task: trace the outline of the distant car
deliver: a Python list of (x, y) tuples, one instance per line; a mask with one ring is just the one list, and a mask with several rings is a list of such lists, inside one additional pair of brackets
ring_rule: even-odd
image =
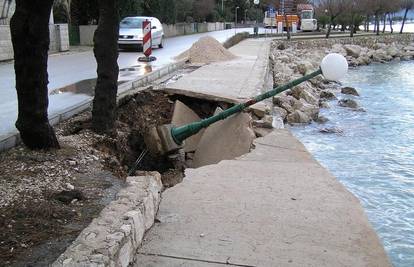
[(161, 22), (157, 18), (151, 17), (140, 17), (127, 17), (123, 19), (120, 23), (120, 28), (118, 42), (119, 48), (124, 49), (133, 48), (142, 49), (143, 43), (143, 31), (142, 27), (144, 21), (149, 20), (151, 23), (152, 31), (151, 29), (152, 39), (152, 47), (164, 48), (164, 33), (163, 28)]

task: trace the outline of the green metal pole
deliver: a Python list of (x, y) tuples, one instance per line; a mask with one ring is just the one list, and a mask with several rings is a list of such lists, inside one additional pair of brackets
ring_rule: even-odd
[(257, 96), (244, 103), (238, 104), (218, 114), (208, 118), (202, 120), (198, 122), (191, 123), (180, 127), (173, 127), (171, 130), (171, 135), (176, 144), (181, 145), (183, 141), (192, 136), (196, 134), (201, 130), (205, 128), (218, 121), (223, 120), (234, 114), (238, 113), (242, 111), (248, 107), (254, 104), (262, 101), (266, 99), (270, 98), (291, 88), (322, 74), (321, 68), (314, 72), (292, 81), (284, 85), (280, 86), (275, 86), (273, 90), (267, 92)]

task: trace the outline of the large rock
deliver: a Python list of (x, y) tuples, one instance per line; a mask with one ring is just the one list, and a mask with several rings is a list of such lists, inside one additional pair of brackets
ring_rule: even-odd
[(341, 93), (344, 94), (350, 95), (359, 96), (359, 94), (355, 88), (351, 87), (345, 87), (341, 89)]
[(361, 52), (361, 47), (358, 45), (345, 45), (343, 46), (347, 53), (347, 55), (351, 56), (355, 58), (358, 58), (360, 56)]
[(319, 109), (318, 105), (312, 105), (303, 101), (301, 101), (302, 105), (300, 109), (299, 110), (306, 114), (308, 116), (312, 119), (315, 120), (318, 118), (319, 114)]
[(350, 99), (343, 99), (339, 100), (338, 104), (340, 105), (338, 106), (345, 107), (354, 109), (358, 109), (359, 107), (358, 103), (354, 100)]
[(337, 98), (333, 92), (329, 91), (324, 90), (326, 91), (321, 91), (320, 96), (320, 98), (328, 100), (332, 100), (337, 99)]
[[(181, 102), (176, 100), (175, 104), (174, 111), (172, 119), (172, 124), (177, 127), (185, 125), (189, 123), (195, 122), (201, 120), (199, 116), (192, 110), (187, 106)], [(204, 129), (197, 134), (185, 140), (184, 145), (184, 151), (187, 152), (191, 152), (196, 150), (199, 142), (204, 132)]]
[(388, 46), (384, 43), (377, 43), (373, 45), (373, 47), (375, 50), (385, 48)]
[(386, 51), (389, 56), (394, 57), (399, 56), (400, 54), (400, 52), (398, 48), (394, 46), (391, 46), (387, 47)]
[(284, 109), (280, 107), (274, 107), (273, 111), (275, 116), (279, 116), (282, 120), (285, 120), (287, 116), (287, 111)]
[(341, 54), (341, 55), (345, 56), (347, 55), (347, 51), (344, 49), (343, 45), (339, 44), (334, 44), (332, 47), (331, 52)]
[(341, 128), (337, 127), (333, 126), (335, 127), (326, 127), (319, 130), (319, 132), (327, 134), (343, 134), (343, 130)]
[(255, 134), (250, 127), (252, 118), (246, 113), (239, 113), (224, 120), (216, 123), (208, 127), (205, 131), (200, 141), (197, 149), (194, 155), (194, 158), (191, 167), (196, 168), (217, 163), (223, 160), (233, 159), (249, 152), (254, 139), (255, 139)]
[(403, 49), (406, 51), (414, 51), (414, 46), (410, 46), (412, 45), (408, 46), (405, 46)]
[(373, 60), (379, 62), (385, 61), (389, 61), (393, 59), (393, 57), (389, 55), (385, 49), (379, 49), (375, 51), (373, 55)]
[(319, 115), (317, 119), (315, 121), (320, 124), (324, 124), (328, 122), (330, 120), (324, 116), (320, 115)]
[(273, 104), (278, 107), (282, 108), (288, 112), (288, 113), (292, 113), (294, 110), (291, 103), (289, 96), (277, 96), (273, 98)]
[(314, 68), (312, 64), (308, 61), (301, 61), (296, 67), (296, 71), (301, 74), (304, 75), (305, 75), (311, 72)]
[(299, 98), (304, 100), (308, 103), (313, 105), (317, 105), (318, 103), (318, 99), (312, 94), (307, 90), (302, 90), (299, 95)]
[(312, 120), (310, 117), (303, 112), (299, 110), (297, 110), (291, 114), (287, 116), (287, 119), (288, 123), (293, 124), (307, 124), (311, 122)]
[(281, 56), (275, 58), (277, 59), (284, 63), (289, 63), (291, 62), (291, 58), (289, 56), (285, 55), (281, 55)]
[(360, 56), (356, 61), (358, 65), (369, 65), (371, 62), (371, 60), (369, 56), (367, 55), (362, 55), (364, 56)]

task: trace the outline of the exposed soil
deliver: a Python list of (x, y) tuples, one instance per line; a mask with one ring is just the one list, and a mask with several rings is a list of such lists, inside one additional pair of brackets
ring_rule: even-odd
[[(103, 136), (95, 134), (90, 130), (90, 112), (83, 113), (59, 125), (56, 130), (62, 149), (54, 151), (32, 151), (20, 146), (0, 154), (0, 266), (46, 266), (55, 260), (102, 209), (105, 205), (115, 198), (116, 193), (122, 185), (130, 168), (144, 149), (143, 135), (149, 127), (170, 123), (173, 111), (174, 102), (166, 95), (159, 91), (146, 90), (135, 95), (126, 97), (119, 103), (118, 118), (116, 130), (113, 136)], [(178, 160), (167, 157), (155, 158), (147, 154), (138, 167), (138, 171), (158, 171), (162, 174), (164, 186), (169, 187), (182, 181), (184, 165), (177, 164)], [(204, 117), (211, 114), (216, 107), (212, 102), (197, 109)]]

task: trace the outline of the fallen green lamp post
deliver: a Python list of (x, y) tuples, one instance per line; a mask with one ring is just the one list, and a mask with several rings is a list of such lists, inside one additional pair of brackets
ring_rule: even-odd
[(319, 69), (298, 79), (292, 81), (284, 85), (279, 86), (275, 86), (273, 90), (267, 92), (257, 96), (247, 101), (247, 102), (238, 104), (218, 114), (200, 121), (188, 124), (180, 127), (176, 127), (172, 125), (164, 125), (152, 129), (145, 138), (147, 146), (151, 154), (155, 154), (162, 155), (171, 153), (178, 150), (186, 139), (196, 134), (203, 129), (218, 121), (223, 120), (233, 115), (242, 111), (252, 105), (274, 96), (315, 77), (321, 74), (328, 80), (337, 81), (345, 75), (348, 69), (348, 64), (345, 58), (341, 55), (334, 53), (326, 56), (323, 60)]

